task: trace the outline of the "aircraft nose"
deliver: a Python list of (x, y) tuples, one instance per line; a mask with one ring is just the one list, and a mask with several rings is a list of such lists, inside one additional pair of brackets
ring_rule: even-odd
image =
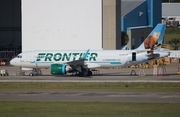
[(13, 58), (10, 62), (10, 65), (14, 65), (15, 61), (14, 63), (14, 59)]

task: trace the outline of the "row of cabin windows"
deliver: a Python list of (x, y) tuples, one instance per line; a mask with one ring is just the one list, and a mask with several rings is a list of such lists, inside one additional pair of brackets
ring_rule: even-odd
[[(120, 57), (125, 56), (125, 54), (121, 55), (117, 56), (118, 55), (112, 56), (97, 56), (100, 57), (108, 57), (106, 58), (115, 57)], [(33, 56), (33, 58), (45, 58), (45, 56)], [(30, 55), (29, 57), (31, 57)], [(126, 55), (126, 56), (127, 56), (128, 55)]]
[[(104, 57), (108, 58), (113, 57), (119, 57), (127, 55), (128, 54), (119, 54), (119, 56), (115, 55), (117, 56), (98, 56), (100, 57)], [(45, 58), (45, 56), (33, 56), (33, 58)], [(20, 55), (18, 55), (17, 58), (22, 58), (22, 56)], [(29, 57), (31, 57), (30, 55)]]

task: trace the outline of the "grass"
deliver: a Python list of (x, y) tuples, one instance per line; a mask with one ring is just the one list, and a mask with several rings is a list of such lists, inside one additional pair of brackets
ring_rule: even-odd
[(180, 28), (166, 28), (165, 34), (180, 34)]
[(0, 82), (0, 91), (14, 91), (35, 90), (33, 91), (40, 90), (44, 91), (51, 90), (71, 90), (69, 91), (78, 90), (92, 90), (97, 91), (95, 90), (116, 91), (155, 91), (174, 92), (179, 92), (180, 90), (180, 83), (154, 83), (148, 82), (136, 83), (126, 82), (128, 83), (122, 82), (111, 83), (105, 82), (94, 83), (86, 82), (75, 83), (73, 82), (61, 82), (57, 83), (53, 82)]
[[(40, 102), (32, 101), (0, 101), (0, 117), (120, 117), (118, 116), (126, 117), (162, 117), (179, 117), (180, 113), (180, 103), (134, 103), (112, 102), (48, 102), (44, 101)], [(152, 83), (148, 82), (144, 83), (128, 83), (130, 82), (124, 83), (120, 82), (112, 83), (89, 83), (83, 82), (79, 83), (67, 82), (62, 83), (62, 82), (58, 83), (36, 82), (0, 82), (0, 91), (27, 91), (31, 90), (32, 91), (48, 91), (57, 90), (61, 91), (62, 90), (71, 91), (76, 90), (85, 91), (89, 90), (96, 91), (135, 91), (140, 92), (144, 91), (149, 92), (180, 92), (180, 83)]]
[(1, 102), (0, 105), (0, 117), (120, 117), (118, 116), (127, 117), (167, 117), (171, 116), (175, 117), (179, 117), (180, 113), (180, 103), (177, 104), (173, 103), (130, 103), (110, 102)]
[(164, 42), (162, 43), (167, 44), (168, 44), (169, 41), (173, 38), (180, 38), (180, 28), (166, 28), (165, 34), (164, 37)]
[(180, 34), (165, 34), (164, 38), (164, 42), (162, 43), (167, 44), (168, 44), (169, 41), (174, 38), (180, 38)]

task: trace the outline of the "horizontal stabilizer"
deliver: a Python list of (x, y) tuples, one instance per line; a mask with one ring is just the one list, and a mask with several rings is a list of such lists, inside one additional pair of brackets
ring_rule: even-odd
[(155, 59), (160, 57), (160, 54), (147, 54), (148, 60)]

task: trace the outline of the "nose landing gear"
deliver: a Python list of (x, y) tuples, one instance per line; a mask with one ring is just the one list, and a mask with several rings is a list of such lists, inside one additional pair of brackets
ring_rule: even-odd
[(37, 68), (32, 68), (34, 69), (30, 72), (29, 76), (38, 76), (42, 75), (41, 69)]

